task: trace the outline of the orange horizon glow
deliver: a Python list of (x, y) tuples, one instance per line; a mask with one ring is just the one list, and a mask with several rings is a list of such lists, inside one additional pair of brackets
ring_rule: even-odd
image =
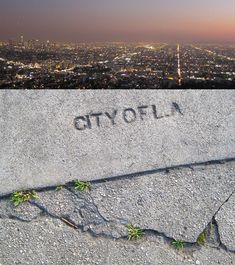
[(49, 1), (41, 0), (41, 2), (33, 0), (31, 2), (23, 0), (16, 2), (16, 0), (3, 1), (0, 5), (0, 39), (3, 40), (17, 38), (20, 34), (28, 38), (49, 39), (61, 41), (125, 41), (151, 41), (174, 42), (193, 42), (197, 41), (208, 42), (228, 42), (235, 43), (235, 18), (234, 14), (235, 6), (235, 1), (228, 0), (225, 2), (215, 0), (211, 4), (209, 0), (187, 1), (183, 0), (178, 3), (168, 0), (162, 1), (156, 0), (136, 1), (128, 0), (111, 4), (112, 1), (100, 0), (100, 4), (90, 0), (84, 1), (66, 0), (67, 4), (61, 0), (51, 0)]

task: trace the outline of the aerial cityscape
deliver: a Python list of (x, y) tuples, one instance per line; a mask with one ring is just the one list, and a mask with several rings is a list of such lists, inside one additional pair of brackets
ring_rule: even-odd
[(25, 40), (22, 35), (18, 41), (0, 42), (0, 88), (80, 88), (84, 89), (91, 88), (107, 89), (116, 88), (175, 88), (179, 87), (184, 88), (205, 88), (209, 87), (214, 88), (235, 88), (235, 45), (214, 45), (186, 44), (148, 43), (82, 43), (78, 44), (72, 43), (42, 42), (38, 40)]
[(2, 0), (0, 11), (0, 88), (79, 88), (83, 89), (94, 88), (104, 89), (117, 88), (235, 88), (235, 17), (233, 13), (235, 6), (234, 0), (229, 0), (225, 3), (218, 0), (213, 1), (213, 5), (207, 0), (173, 2), (169, 0), (164, 1), (154, 0), (121, 0), (117, 2), (102, 0), (98, 2), (87, 0), (50, 1)]

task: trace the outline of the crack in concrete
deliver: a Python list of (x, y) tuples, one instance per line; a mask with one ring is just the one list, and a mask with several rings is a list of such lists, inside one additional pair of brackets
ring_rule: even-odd
[(10, 215), (8, 215), (4, 217), (1, 217), (0, 215), (0, 219), (6, 219), (7, 221), (7, 219), (11, 220), (15, 220), (26, 223), (30, 223), (32, 221), (37, 219), (39, 217), (37, 216), (35, 217), (30, 220), (26, 220), (22, 218), (9, 214)]
[(235, 253), (235, 251), (231, 250), (228, 249), (226, 245), (223, 244), (220, 238), (219, 227), (217, 222), (215, 218), (215, 216), (213, 216), (212, 223), (215, 227), (216, 232), (219, 245), (219, 247), (228, 252)]
[(235, 253), (235, 250), (228, 249), (228, 247), (223, 243), (221, 239), (220, 231), (219, 227), (220, 228), (216, 219), (217, 214), (218, 214), (224, 205), (229, 202), (230, 198), (235, 194), (235, 189), (230, 195), (227, 200), (223, 203), (213, 217), (213, 220), (212, 221), (216, 228), (216, 232), (218, 236), (218, 241), (219, 243), (221, 248), (225, 250), (230, 252)]
[[(109, 220), (104, 217), (99, 211), (99, 207), (95, 203), (93, 198), (91, 194), (87, 193), (88, 199), (84, 196), (73, 190), (71, 182), (64, 185), (64, 188), (71, 193), (84, 202), (84, 206), (80, 207), (80, 210), (83, 209), (87, 210), (89, 212), (91, 211), (99, 215), (102, 222), (96, 223), (91, 221), (81, 225), (76, 223), (70, 219), (68, 215), (59, 216), (51, 212), (44, 206), (36, 200), (28, 201), (33, 205), (40, 209), (42, 212), (30, 220), (26, 220), (16, 216), (11, 215), (11, 214), (6, 217), (0, 217), (0, 219), (10, 219), (22, 222), (29, 223), (37, 218), (42, 215), (45, 214), (53, 218), (57, 219), (74, 229), (79, 229), (80, 231), (89, 233), (92, 237), (100, 237), (112, 239), (119, 240), (127, 239), (127, 236), (114, 237), (111, 232), (103, 232), (105, 231), (97, 232), (89, 226), (98, 224), (102, 225), (115, 224), (120, 225), (124, 227), (129, 223), (128, 220), (119, 219), (113, 220)], [(195, 170), (196, 166), (229, 163), (230, 162), (235, 161), (235, 157), (227, 159), (211, 161), (196, 163), (188, 165), (184, 165), (160, 169), (151, 171), (151, 174), (149, 171), (136, 173), (131, 175), (119, 176), (115, 178), (91, 181), (91, 183), (103, 183), (109, 181), (113, 181), (121, 179), (130, 178), (137, 176), (142, 176), (152, 174), (158, 172), (166, 171), (183, 168), (189, 168)], [(210, 224), (214, 224), (216, 233), (219, 247), (215, 248), (221, 248), (225, 251), (235, 253), (235, 251), (230, 250), (221, 242), (220, 237), (218, 225), (215, 218), (217, 214), (226, 202), (228, 202), (231, 197), (235, 192), (235, 189), (226, 200), (222, 203), (218, 209), (213, 215), (211, 221), (207, 225), (203, 231), (204, 232)], [(162, 238), (166, 244), (171, 245), (171, 242), (175, 239), (168, 236), (163, 232), (151, 229), (143, 229), (146, 238), (149, 235), (154, 235)], [(186, 245), (185, 248), (198, 248), (199, 246), (197, 242), (193, 242), (193, 243), (185, 241)], [(39, 192), (50, 191), (56, 188), (54, 187), (49, 187), (38, 189)], [(2, 199), (9, 198), (9, 194), (4, 196), (0, 197), (0, 201)], [(85, 221), (85, 218), (80, 211), (80, 215)], [(95, 207), (92, 210), (90, 206)]]
[[(61, 217), (57, 217), (57, 216), (51, 214), (49, 211), (45, 210), (46, 208), (32, 202), (35, 206), (39, 207), (43, 212), (41, 213), (36, 217), (29, 221), (23, 220), (19, 218), (13, 216), (6, 218), (0, 218), (1, 219), (9, 219), (14, 220), (20, 222), (29, 223), (34, 220), (38, 218), (39, 215), (41, 215), (45, 214), (51, 217), (59, 220), (65, 224), (66, 225), (75, 230), (79, 230), (84, 233), (89, 233), (89, 235), (95, 238), (113, 239), (114, 240), (119, 241), (123, 240), (127, 240), (127, 236), (123, 236), (118, 238), (113, 237), (111, 234), (103, 233), (96, 233), (90, 229), (86, 230), (85, 231), (83, 225), (78, 225), (68, 218)], [(152, 236), (156, 236), (162, 238), (164, 243), (173, 248), (172, 244), (171, 244), (174, 239), (174, 238), (166, 236), (164, 232), (160, 232), (156, 230), (150, 229), (144, 229), (143, 231), (144, 237), (147, 239)], [(193, 243), (185, 241), (185, 245), (184, 248), (187, 249), (192, 249), (196, 251), (200, 249), (200, 248), (204, 246), (201, 246), (196, 242)], [(235, 253), (234, 251), (229, 250), (222, 244), (220, 240), (219, 241), (219, 247), (214, 247), (210, 245), (208, 245), (209, 247), (218, 249), (222, 248), (224, 251), (228, 252)], [(213, 216), (213, 220), (209, 223), (213, 223), (216, 227), (217, 225), (217, 233), (218, 231), (218, 227), (216, 221)]]
[[(143, 176), (150, 175), (161, 172), (168, 172), (171, 170), (176, 170), (180, 169), (187, 168), (194, 170), (194, 167), (201, 166), (206, 166), (219, 164), (223, 164), (235, 161), (235, 157), (230, 157), (232, 158), (225, 158), (221, 159), (204, 161), (186, 164), (175, 165), (168, 167), (154, 169), (137, 172), (136, 172), (129, 174), (115, 176), (111, 176), (106, 178), (99, 179), (88, 181), (92, 184), (95, 184), (113, 181), (128, 179), (131, 179), (137, 177)], [(39, 191), (38, 192), (51, 190), (56, 188), (58, 186), (56, 185), (52, 185), (54, 186), (35, 188), (31, 189), (37, 191)], [(8, 198), (11, 193), (10, 194), (8, 193), (9, 194), (0, 195), (0, 200), (6, 198)], [(75, 181), (71, 181), (69, 182), (64, 184), (64, 186), (70, 186)]]
[(89, 210), (91, 209), (87, 208), (87, 205), (92, 204), (95, 208), (100, 218), (103, 219), (104, 222), (109, 222), (109, 220), (108, 220), (104, 217), (103, 217), (99, 211), (98, 207), (95, 203), (93, 198), (90, 194), (86, 194), (90, 197), (91, 201), (90, 203), (86, 198), (79, 196), (79, 193), (78, 192), (74, 192), (73, 188), (72, 190), (67, 184), (65, 187), (68, 191), (72, 193), (77, 197), (85, 202), (84, 207), (85, 209)]
[[(73, 222), (68, 216), (64, 217), (59, 217), (50, 213), (47, 209), (34, 201), (33, 204), (37, 206), (41, 210), (50, 216), (54, 218), (56, 218), (60, 220), (67, 225), (75, 229), (78, 229), (83, 232), (88, 232), (91, 236), (95, 237), (99, 237), (112, 239), (119, 240), (127, 239), (127, 236), (113, 237), (111, 233), (100, 232), (98, 233), (94, 232), (91, 228), (85, 229), (85, 226), (89, 226), (89, 224), (93, 224), (92, 222), (85, 225), (79, 225)], [(231, 195), (223, 202), (217, 211), (213, 216), (211, 220), (202, 232), (204, 232), (212, 223), (215, 227), (216, 233), (217, 237), (216, 237), (219, 244), (219, 247), (214, 247), (210, 245), (210, 247), (219, 249), (220, 248), (221, 248), (227, 252), (235, 253), (235, 251), (230, 250), (221, 242), (219, 232), (218, 225), (215, 219), (215, 216), (219, 211), (224, 204), (228, 201), (235, 191), (233, 191)], [(148, 235), (152, 235), (157, 236), (162, 238), (166, 244), (171, 245), (172, 241), (174, 241), (174, 238), (168, 236), (163, 232), (158, 231), (153, 229), (143, 229), (143, 233), (148, 237)], [(189, 242), (185, 241), (185, 247), (188, 248), (192, 248), (197, 249), (201, 246), (196, 242)], [(107, 220), (103, 219), (105, 220), (103, 224), (110, 223), (117, 223), (123, 225), (121, 222), (117, 221), (118, 220), (112, 221)], [(77, 196), (81, 199), (81, 197), (75, 192), (71, 191), (71, 189), (67, 189), (71, 192)], [(92, 202), (93, 200), (92, 196), (90, 195), (90, 196), (92, 198)], [(128, 225), (128, 223), (130, 222), (126, 221)], [(96, 205), (97, 209), (99, 208)], [(26, 222), (30, 222), (32, 221), (28, 221)], [(20, 219), (17, 220), (21, 221)], [(34, 218), (35, 219), (38, 217)]]
[[(94, 232), (91, 228), (86, 229), (85, 230), (84, 225), (79, 225), (73, 222), (68, 216), (60, 217), (51, 213), (48, 209), (40, 204), (34, 200), (33, 201), (29, 202), (39, 208), (42, 212), (40, 213), (35, 217), (30, 220), (25, 220), (15, 216), (10, 215), (7, 217), (1, 217), (0, 219), (8, 219), (15, 220), (20, 222), (29, 223), (36, 219), (40, 216), (44, 214), (45, 214), (51, 217), (59, 220), (68, 226), (76, 230), (79, 229), (81, 232), (88, 233), (92, 236), (97, 238), (98, 237), (109, 239), (120, 240), (127, 240), (127, 236), (113, 237), (111, 233), (100, 232), (98, 233)], [(147, 237), (152, 235), (156, 236), (161, 237), (166, 244), (172, 247), (171, 244), (173, 240), (174, 242), (174, 238), (168, 236), (163, 232), (158, 231), (153, 229), (143, 229), (144, 237), (149, 238)], [(220, 240), (219, 230), (218, 229), (218, 225), (215, 219), (215, 216), (213, 216), (212, 219), (207, 226), (203, 231), (204, 232), (208, 226), (212, 223), (215, 227), (216, 229), (217, 239), (220, 247), (216, 247), (209, 245), (209, 247), (215, 248), (219, 249), (220, 248), (227, 252), (235, 253), (235, 251), (229, 250), (227, 248)], [(199, 247), (201, 247), (197, 242), (193, 242), (193, 243), (185, 241), (185, 248), (188, 248), (198, 250)], [(226, 201), (222, 204), (220, 208), (227, 202), (234, 192), (233, 192)], [(111, 223), (114, 221), (107, 221), (103, 223), (105, 224), (107, 223)], [(120, 224), (120, 222), (117, 223)]]
[(229, 196), (221, 205), (218, 209), (213, 216), (214, 218), (217, 214), (221, 209), (229, 200), (233, 195), (235, 192), (235, 188), (233, 191)]
[(91, 181), (89, 182), (96, 184), (101, 183), (114, 181), (128, 179), (132, 179), (132, 178), (144, 176), (162, 172), (168, 172), (171, 170), (176, 170), (186, 168), (193, 169), (194, 171), (194, 167), (201, 166), (207, 166), (212, 165), (223, 164), (235, 161), (235, 157), (231, 157), (233, 158), (227, 158), (215, 160), (211, 160), (198, 162), (186, 164), (175, 165), (168, 167), (161, 168), (149, 170), (123, 175), (109, 177)]

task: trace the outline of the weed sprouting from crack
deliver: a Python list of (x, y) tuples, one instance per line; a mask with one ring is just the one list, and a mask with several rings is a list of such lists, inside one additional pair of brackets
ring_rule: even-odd
[(129, 224), (128, 226), (127, 224), (128, 232), (128, 240), (139, 240), (143, 235), (143, 231), (142, 229), (138, 227), (134, 227), (133, 225)]
[(178, 250), (183, 249), (185, 246), (185, 242), (181, 240), (173, 240), (171, 244), (172, 244), (172, 246)]
[(205, 245), (206, 241), (206, 233), (204, 230), (199, 236), (197, 240), (197, 243), (200, 245)]
[(18, 192), (14, 192), (11, 196), (11, 203), (12, 201), (14, 205), (17, 206), (22, 203), (26, 201), (30, 201), (32, 199), (37, 199), (39, 198), (37, 193), (34, 191), (20, 191)]
[(91, 185), (90, 182), (86, 182), (77, 180), (74, 182), (75, 188), (75, 189), (79, 191), (83, 191), (90, 190), (91, 189)]

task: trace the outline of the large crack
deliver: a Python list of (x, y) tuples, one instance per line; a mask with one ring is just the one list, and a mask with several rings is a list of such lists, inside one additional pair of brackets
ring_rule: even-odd
[[(103, 232), (97, 233), (93, 231), (95, 230), (89, 229), (84, 229), (84, 226), (76, 223), (67, 216), (59, 216), (52, 213), (44, 206), (40, 203), (35, 200), (30, 201), (30, 203), (35, 206), (39, 208), (42, 212), (35, 217), (28, 221), (23, 219), (16, 216), (10, 215), (8, 217), (0, 218), (1, 219), (9, 219), (21, 222), (29, 223), (36, 219), (42, 215), (46, 215), (52, 218), (59, 220), (71, 228), (78, 230), (82, 232), (89, 233), (93, 237), (97, 238), (98, 237), (109, 239), (119, 240), (123, 240), (123, 239), (127, 240), (127, 236), (121, 236), (117, 238), (112, 236), (111, 233), (107, 233)], [(214, 215), (209, 223), (202, 232), (206, 231), (211, 224), (215, 225), (216, 235), (216, 241), (218, 242), (218, 246), (209, 245), (209, 247), (215, 248), (219, 249), (220, 248), (227, 252), (235, 253), (235, 251), (230, 250), (221, 242), (217, 223), (215, 219), (216, 215), (224, 204), (228, 201), (235, 191), (221, 204), (221, 205)], [(162, 238), (165, 243), (170, 246), (174, 238), (167, 236), (164, 232), (152, 229), (143, 229), (144, 237), (148, 238), (150, 236), (156, 236)], [(197, 242), (189, 242), (185, 241), (185, 248), (197, 250), (201, 247)], [(99, 215), (103, 218), (104, 222), (103, 224), (111, 224), (115, 222), (122, 224), (118, 221), (111, 221), (106, 219), (101, 215)], [(66, 188), (80, 199), (83, 198), (79, 194), (75, 192), (70, 188), (66, 186)], [(94, 201), (91, 195), (89, 194), (90, 198)], [(95, 206), (97, 209), (98, 210), (98, 206)]]
[[(108, 220), (103, 216), (102, 215), (99, 211), (98, 207), (95, 203), (93, 197), (89, 194), (87, 195), (89, 195), (93, 205), (97, 211), (98, 215), (99, 213), (100, 219), (101, 217), (104, 221), (105, 222), (109, 222), (109, 220)], [(89, 202), (85, 199), (83, 197), (79, 196), (79, 193), (75, 192), (74, 191), (71, 187), (70, 189), (70, 186), (66, 185), (65, 188), (76, 196), (80, 199), (82, 199), (87, 203), (91, 203)], [(86, 208), (86, 203), (85, 206)]]
[[(140, 177), (150, 175), (157, 173), (164, 172), (168, 172), (172, 170), (176, 170), (186, 168), (193, 169), (194, 171), (194, 167), (201, 166), (206, 166), (223, 164), (235, 161), (235, 157), (231, 157), (233, 158), (227, 158), (215, 160), (211, 160), (198, 162), (185, 164), (175, 165), (167, 167), (149, 170), (137, 172), (129, 174), (122, 175), (109, 177), (107, 178), (98, 179), (91, 181), (90, 182), (94, 184), (109, 182), (112, 182), (120, 180), (131, 179), (138, 177)], [(68, 183), (69, 184), (72, 182)]]
[[(46, 215), (50, 217), (51, 218), (59, 220), (66, 225), (72, 229), (82, 231), (80, 232), (86, 233), (95, 238), (101, 238), (119, 241), (126, 240), (127, 240), (127, 236), (123, 236), (118, 238), (115, 238), (110, 235), (106, 233), (98, 233), (100, 234), (95, 233), (90, 229), (84, 231), (84, 227), (81, 225), (76, 224), (71, 220), (68, 218), (63, 217), (59, 217), (49, 212), (46, 208), (39, 204), (35, 201), (30, 202), (37, 207), (41, 210), (42, 210), (42, 213), (38, 216), (29, 221), (26, 221), (21, 219), (14, 216), (10, 216), (7, 218), (0, 218), (1, 219), (7, 219), (14, 220), (20, 222), (29, 223), (36, 219), (40, 216), (42, 215)], [(168, 236), (163, 232), (151, 229), (143, 229), (143, 234), (146, 239), (147, 239), (152, 236), (156, 236), (159, 238), (163, 239), (163, 242), (169, 246), (173, 248), (172, 243), (174, 240), (174, 238)], [(184, 244), (184, 248), (187, 249), (192, 249), (195, 251), (199, 250), (199, 249), (204, 246), (200, 246), (197, 242), (193, 242), (195, 243), (185, 241)], [(233, 252), (235, 251), (228, 250), (219, 240), (219, 247), (215, 247), (210, 245), (207, 246), (214, 248), (218, 248), (217, 249), (221, 248), (227, 252), (235, 253)], [(215, 220), (214, 217), (210, 223), (217, 225)], [(218, 233), (218, 227), (216, 230), (217, 230)]]
[[(30, 222), (36, 219), (43, 214), (48, 216), (59, 220), (70, 227), (76, 230), (79, 229), (80, 231), (89, 233), (92, 237), (99, 237), (112, 239), (119, 240), (127, 239), (127, 236), (113, 237), (112, 233), (104, 232), (97, 232), (93, 229), (89, 228), (89, 226), (94, 224), (92, 221), (87, 223), (84, 225), (80, 225), (70, 219), (70, 217), (65, 215), (61, 216), (54, 214), (45, 206), (36, 200), (31, 200), (30, 203), (40, 209), (42, 212), (30, 220), (25, 220), (21, 218), (14, 215), (9, 214), (8, 217), (0, 217), (0, 219), (10, 219), (15, 220), (21, 222)], [(95, 203), (93, 198), (91, 194), (87, 194), (89, 198), (89, 200), (84, 196), (80, 193), (76, 192), (72, 187), (70, 182), (65, 185), (64, 188), (71, 193), (84, 202), (84, 208), (88, 211), (92, 210), (88, 207), (91, 203), (92, 205), (102, 221), (100, 224), (105, 226), (106, 225), (119, 225), (125, 227), (125, 224), (129, 224), (128, 220), (117, 219), (115, 220), (109, 220), (100, 213), (99, 208)], [(212, 219), (202, 232), (209, 228), (210, 223), (214, 225), (216, 229), (216, 233), (217, 237), (218, 247), (228, 252), (235, 253), (235, 251), (230, 250), (221, 242), (219, 232), (218, 225), (216, 221), (215, 217), (220, 210), (226, 202), (228, 202), (232, 195), (234, 194), (235, 190), (234, 190), (223, 203), (219, 206), (217, 210), (213, 215)], [(202, 163), (196, 163), (193, 165), (186, 165), (180, 166), (161, 169), (155, 171), (151, 173), (153, 173), (175, 169), (186, 168), (184, 167), (190, 168), (194, 170), (194, 165), (201, 165), (222, 164), (230, 162), (235, 160), (234, 158), (230, 159), (204, 162)], [(144, 235), (147, 239), (149, 235), (153, 235), (162, 238), (166, 244), (171, 245), (174, 238), (167, 236), (164, 232), (153, 229), (143, 229)], [(109, 181), (114, 181), (120, 179), (127, 178), (127, 174), (126, 176), (119, 177), (106, 180), (105, 179), (92, 181), (91, 183), (103, 183)], [(192, 248), (198, 249), (199, 246), (197, 242), (189, 242), (185, 241), (185, 248)], [(55, 186), (42, 189), (38, 189), (39, 192), (43, 192), (55, 190)], [(0, 197), (0, 199), (9, 199), (9, 195), (4, 195), (6, 196)], [(208, 245), (211, 247), (216, 247), (214, 246)]]
[[(131, 179), (142, 176), (152, 175), (153, 174), (163, 172), (169, 172), (170, 170), (174, 170), (186, 168), (193, 169), (198, 166), (203, 166), (216, 165), (223, 164), (235, 161), (235, 157), (230, 157), (232, 158), (225, 158), (221, 159), (204, 161), (192, 163), (176, 165), (171, 166), (167, 167), (148, 170), (121, 175), (115, 176), (110, 176), (106, 178), (104, 178), (88, 181), (92, 184), (95, 184), (108, 182), (112, 181), (112, 182), (120, 180)], [(39, 192), (46, 191), (54, 189), (57, 185), (53, 185), (51, 186), (36, 188), (33, 189)], [(0, 200), (6, 198), (8, 198), (11, 193), (6, 193), (8, 194), (0, 195)], [(73, 182), (74, 181), (71, 181), (63, 184), (66, 186), (70, 186)]]
[(228, 202), (235, 192), (235, 189), (234, 189), (227, 199), (224, 201), (218, 209), (213, 216), (214, 218), (217, 214), (226, 203)]
[[(225, 202), (224, 202), (213, 217), (213, 221), (218, 235), (218, 241), (219, 241), (222, 248), (231, 252), (235, 253), (234, 242), (234, 226), (229, 222), (233, 222), (233, 219), (230, 219), (230, 218), (227, 214), (231, 208), (231, 213), (233, 217), (234, 212), (232, 210), (234, 206), (232, 197), (233, 197), (235, 193), (235, 189)], [(226, 214), (224, 211), (224, 206), (227, 207), (226, 204), (230, 204), (230, 207), (226, 208)], [(225, 226), (230, 227), (230, 229), (226, 230), (226, 229), (223, 222), (225, 222)], [(221, 216), (221, 209), (223, 213)], [(231, 241), (229, 238), (231, 235)], [(222, 220), (219, 219), (222, 218)], [(230, 202), (231, 199), (231, 204)], [(221, 236), (220, 234), (221, 231)]]

